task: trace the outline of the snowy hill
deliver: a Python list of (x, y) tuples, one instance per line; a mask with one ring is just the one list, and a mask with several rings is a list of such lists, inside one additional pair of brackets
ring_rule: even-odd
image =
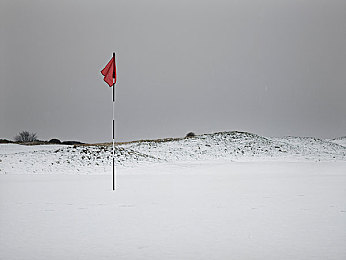
[[(43, 145), (27, 146), (15, 144), (0, 144), (0, 173), (62, 173), (66, 174), (73, 173), (78, 173), (89, 174), (110, 172), (109, 168), (112, 162), (112, 150), (110, 146), (74, 146), (52, 145)], [(159, 160), (148, 155), (129, 149), (125, 149), (121, 147), (116, 147), (115, 153), (116, 161), (116, 165), (127, 167), (144, 163), (151, 163)]]
[(240, 161), (259, 160), (327, 160), (346, 160), (346, 148), (335, 143), (320, 139), (304, 137), (295, 137), (269, 138), (250, 133), (233, 131), (234, 132), (223, 132), (211, 134), (206, 134), (193, 137), (169, 141), (145, 141), (132, 143), (127, 145), (123, 145), (124, 148), (129, 149), (153, 156), (162, 160), (172, 161), (179, 160), (203, 160), (218, 159), (222, 158)]
[[(217, 159), (235, 161), (300, 161), (304, 160), (315, 161), (346, 161), (346, 146), (342, 146), (340, 142), (346, 139), (337, 140), (339, 141), (304, 137), (293, 137), (269, 138), (250, 133), (234, 131), (200, 135), (193, 137), (177, 139), (138, 141), (116, 146), (116, 165), (123, 167), (128, 167), (151, 164), (155, 162), (200, 161)], [(109, 172), (112, 161), (112, 147), (108, 145), (88, 146), (68, 146), (54, 145), (24, 146), (16, 144), (0, 144), (0, 173), (78, 173), (89, 174)]]
[(332, 142), (340, 145), (346, 147), (346, 136), (342, 137), (341, 137), (330, 140)]

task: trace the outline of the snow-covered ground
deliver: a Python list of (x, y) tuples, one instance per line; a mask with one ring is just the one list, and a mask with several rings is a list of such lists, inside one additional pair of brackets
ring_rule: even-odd
[(346, 147), (331, 140), (293, 137), (277, 138), (267, 138), (247, 133), (229, 132), (168, 141), (135, 142), (117, 147), (117, 192), (111, 191), (111, 147), (99, 146), (23, 146), (12, 144), (0, 145), (0, 259), (194, 259), (346, 259)]
[(123, 168), (118, 171), (118, 190), (112, 193), (110, 175), (63, 175), (59, 174), (13, 175), (0, 175), (0, 259), (267, 259), (346, 259), (346, 162), (219, 162), (211, 161), (200, 163), (166, 163), (136, 168)]
[(346, 136), (344, 137), (337, 138), (330, 140), (330, 141), (339, 145), (346, 147)]

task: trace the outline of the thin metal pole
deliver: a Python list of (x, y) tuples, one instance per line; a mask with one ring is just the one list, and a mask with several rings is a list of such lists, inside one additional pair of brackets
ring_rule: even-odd
[(115, 172), (115, 124), (114, 115), (115, 97), (115, 54), (113, 51), (113, 58), (114, 62), (113, 71), (113, 100), (112, 113), (113, 117), (112, 124), (112, 135), (113, 139), (112, 143), (113, 155), (113, 190), (114, 192), (116, 183), (115, 177), (116, 179)]
[(112, 127), (112, 157), (113, 165), (112, 163), (113, 173), (113, 192), (115, 189), (115, 147), (114, 142), (115, 144), (114, 138), (115, 140), (114, 132), (115, 132), (114, 115), (114, 87), (115, 89), (114, 78), (113, 80), (113, 104), (112, 108), (113, 112)]

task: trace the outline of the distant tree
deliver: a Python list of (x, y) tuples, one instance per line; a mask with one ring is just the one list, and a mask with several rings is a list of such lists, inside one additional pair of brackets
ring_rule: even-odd
[(195, 137), (195, 133), (191, 132), (189, 132), (186, 136), (186, 138), (191, 137)]
[(37, 134), (35, 133), (31, 133), (27, 131), (23, 131), (21, 132), (14, 138), (16, 142), (32, 142), (37, 141)]

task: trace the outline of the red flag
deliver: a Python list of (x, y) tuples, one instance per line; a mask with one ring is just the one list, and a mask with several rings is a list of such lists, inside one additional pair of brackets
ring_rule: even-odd
[(111, 59), (105, 67), (101, 72), (104, 77), (104, 80), (111, 88), (113, 84), (113, 77), (114, 79), (114, 84), (116, 81), (116, 72), (115, 57), (112, 57)]

